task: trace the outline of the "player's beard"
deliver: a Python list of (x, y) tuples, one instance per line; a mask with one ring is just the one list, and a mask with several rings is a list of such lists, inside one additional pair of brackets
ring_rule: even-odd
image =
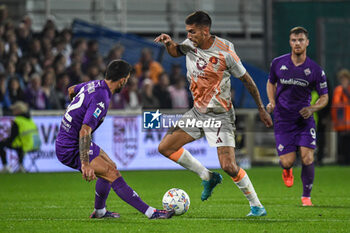
[(126, 84), (126, 81), (122, 86), (118, 87), (115, 91), (115, 93), (120, 93)]
[(306, 49), (304, 47), (304, 49), (299, 47), (297, 51), (297, 49), (293, 49), (294, 54), (298, 56), (302, 55), (302, 53), (303, 55)]

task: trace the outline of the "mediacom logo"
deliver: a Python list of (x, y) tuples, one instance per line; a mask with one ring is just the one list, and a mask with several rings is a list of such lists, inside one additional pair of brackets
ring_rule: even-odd
[(205, 120), (197, 120), (190, 117), (190, 118), (182, 117), (184, 116), (180, 114), (172, 115), (168, 115), (160, 113), (158, 108), (158, 110), (156, 111), (145, 111), (143, 114), (143, 128), (146, 129), (167, 129), (172, 127), (189, 128), (194, 128), (192, 127), (201, 128), (220, 128), (221, 126), (221, 121), (219, 121), (214, 118), (209, 118)]

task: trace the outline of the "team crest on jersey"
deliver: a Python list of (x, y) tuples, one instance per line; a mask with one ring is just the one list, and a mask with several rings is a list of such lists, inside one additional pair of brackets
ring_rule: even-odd
[(134, 117), (113, 117), (113, 136), (112, 147), (113, 153), (116, 159), (124, 166), (128, 166), (136, 156), (138, 149), (138, 136), (139, 134), (138, 119)]
[(279, 144), (278, 149), (279, 151), (283, 151), (284, 147), (282, 144)]
[(207, 66), (207, 62), (202, 58), (198, 58), (197, 62), (196, 63), (197, 68), (200, 70), (204, 70)]
[(311, 74), (311, 70), (308, 68), (304, 70), (305, 75), (307, 76)]
[(214, 56), (210, 57), (209, 61), (214, 64), (217, 64), (218, 62), (218, 58)]

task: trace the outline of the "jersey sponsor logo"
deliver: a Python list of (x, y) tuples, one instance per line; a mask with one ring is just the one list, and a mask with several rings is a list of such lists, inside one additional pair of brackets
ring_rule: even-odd
[(327, 82), (323, 82), (321, 83), (320, 84), (320, 88), (327, 88)]
[(139, 132), (139, 128), (138, 119), (134, 117), (113, 117), (113, 131), (112, 150), (115, 158), (117, 159), (118, 163), (120, 163), (124, 166), (128, 166), (135, 158), (138, 153)]
[(196, 63), (197, 69), (202, 70), (204, 70), (207, 66), (207, 62), (202, 58), (198, 58), (197, 62)]
[(282, 84), (289, 85), (295, 85), (304, 87), (309, 86), (309, 82), (303, 79), (280, 79), (280, 83)]
[(87, 84), (87, 89), (88, 87), (87, 91), (88, 89), (88, 94), (90, 94), (94, 92), (95, 92), (95, 86), (94, 82), (91, 82)]
[(214, 56), (210, 57), (209, 61), (214, 64), (217, 64), (218, 62), (218, 58)]
[(280, 68), (280, 70), (288, 70), (288, 68), (284, 65), (283, 64)]
[(61, 122), (62, 129), (63, 129), (67, 132), (69, 132), (71, 127), (71, 124), (66, 121), (64, 117)]
[(93, 114), (94, 117), (97, 118), (98, 118), (102, 111), (101, 109), (97, 107)]
[(279, 144), (278, 149), (279, 151), (283, 151), (284, 147), (282, 144)]
[(307, 76), (311, 74), (311, 72), (310, 68), (308, 68), (304, 70), (305, 75)]
[(103, 109), (105, 109), (105, 104), (102, 102), (101, 102), (97, 104), (99, 106)]

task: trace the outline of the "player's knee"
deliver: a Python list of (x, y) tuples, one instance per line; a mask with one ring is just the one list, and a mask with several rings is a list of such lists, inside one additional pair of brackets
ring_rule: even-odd
[(166, 144), (161, 142), (158, 147), (158, 149), (159, 153), (167, 157), (168, 157), (172, 154), (172, 150), (167, 146), (165, 145)]
[(112, 181), (116, 179), (121, 176), (120, 172), (116, 168), (111, 166), (107, 166), (106, 171), (106, 172), (105, 176), (108, 177), (108, 180), (112, 180)]
[(162, 142), (158, 145), (158, 152), (163, 155), (165, 155), (166, 151), (166, 147), (164, 146)]
[(303, 158), (302, 161), (303, 165), (309, 165), (313, 163), (313, 158), (308, 156), (308, 157)]
[(293, 167), (294, 161), (288, 160), (281, 160), (281, 163), (284, 169), (288, 169), (292, 167)]
[(238, 174), (238, 169), (239, 169), (237, 165), (233, 162), (229, 160), (227, 160), (222, 162), (221, 166), (224, 171), (231, 176), (234, 176)]

